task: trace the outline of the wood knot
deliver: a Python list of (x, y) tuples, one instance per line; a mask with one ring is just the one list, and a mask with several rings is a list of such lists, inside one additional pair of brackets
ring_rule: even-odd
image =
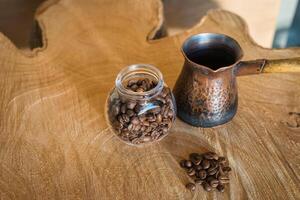
[(288, 121), (286, 123), (287, 126), (291, 128), (300, 128), (300, 112), (289, 112), (288, 115), (289, 113)]

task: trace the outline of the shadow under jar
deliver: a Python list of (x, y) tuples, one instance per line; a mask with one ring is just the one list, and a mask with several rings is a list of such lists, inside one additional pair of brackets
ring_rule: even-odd
[(118, 75), (115, 82), (115, 87), (110, 94), (107, 101), (107, 114), (109, 123), (113, 131), (120, 139), (128, 144), (135, 145), (140, 145), (153, 142), (160, 140), (166, 136), (170, 128), (176, 117), (176, 105), (175, 100), (171, 91), (165, 83), (164, 85), (163, 77), (160, 71), (156, 68), (147, 64), (137, 64), (135, 65), (131, 65), (122, 70)]

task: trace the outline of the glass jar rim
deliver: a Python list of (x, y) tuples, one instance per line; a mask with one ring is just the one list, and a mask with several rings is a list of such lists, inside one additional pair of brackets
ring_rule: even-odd
[[(163, 88), (164, 85), (163, 76), (159, 69), (158, 69), (152, 65), (148, 64), (133, 64), (126, 67), (119, 72), (115, 81), (115, 84), (118, 91), (120, 94), (125, 95), (129, 98), (133, 99), (137, 99), (144, 100), (149, 99), (155, 96), (161, 92)], [(147, 73), (151, 76), (156, 78), (157, 80), (157, 85), (153, 88), (147, 91), (143, 92), (135, 92), (131, 90), (124, 87), (123, 82), (124, 78), (129, 77), (131, 76), (129, 75), (135, 75), (139, 73), (141, 74), (146, 73)]]

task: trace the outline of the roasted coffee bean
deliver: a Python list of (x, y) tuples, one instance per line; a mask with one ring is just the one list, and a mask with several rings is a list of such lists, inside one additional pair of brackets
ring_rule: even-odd
[(218, 179), (220, 183), (224, 184), (229, 183), (229, 178), (225, 176), (219, 176)]
[(156, 128), (158, 125), (158, 123), (154, 122), (149, 125), (153, 128)]
[(191, 191), (195, 191), (196, 187), (194, 183), (188, 183), (186, 186), (187, 189)]
[(161, 114), (158, 114), (156, 118), (156, 122), (159, 123), (163, 122), (162, 121), (162, 117)]
[(186, 168), (185, 164), (186, 160), (182, 160), (180, 161), (180, 165), (182, 168)]
[(198, 178), (202, 179), (202, 180), (206, 178), (207, 174), (205, 170), (200, 170), (200, 172), (199, 170), (197, 174)]
[(218, 169), (216, 167), (214, 170), (207, 172), (209, 176), (210, 175), (215, 175), (217, 173)]
[(210, 186), (214, 188), (218, 186), (219, 182), (219, 181), (212, 176), (208, 176), (206, 180), (209, 184)]
[(199, 154), (195, 153), (193, 153), (189, 155), (190, 160), (191, 160), (194, 165), (199, 165), (201, 163), (202, 159), (202, 158)]
[(121, 113), (125, 114), (126, 112), (126, 105), (124, 103), (121, 107)]
[(212, 188), (207, 182), (203, 182), (202, 184), (204, 189), (209, 192), (210, 190), (211, 192)]
[(137, 84), (133, 84), (130, 88), (132, 91), (136, 91), (138, 89), (138, 85)]
[(230, 172), (231, 170), (232, 169), (228, 166), (224, 167), (221, 169), (225, 172)]
[(138, 93), (143, 92), (146, 91), (141, 87), (140, 87), (136, 89), (136, 92), (140, 92)]
[(126, 105), (129, 110), (130, 108), (132, 111), (135, 107), (137, 103), (133, 101), (128, 101)]
[(195, 165), (194, 167), (196, 171), (198, 171), (202, 169), (202, 166), (200, 165)]
[(148, 121), (144, 121), (142, 122), (144, 126), (150, 126), (150, 122)]
[(128, 110), (127, 109), (126, 114), (130, 117), (134, 116), (134, 114), (135, 114), (133, 110)]
[(203, 168), (204, 169), (208, 169), (210, 166), (210, 164), (209, 160), (205, 160), (205, 158), (201, 163), (201, 164)]
[(229, 179), (223, 179), (218, 181), (222, 184), (228, 184), (229, 183)]
[(225, 163), (226, 165), (226, 161), (225, 157), (219, 157), (218, 161), (219, 163), (224, 165)]
[(186, 168), (191, 168), (192, 166), (192, 162), (190, 160), (186, 160), (185, 163)]
[(136, 117), (134, 117), (131, 121), (131, 123), (135, 125), (139, 124), (139, 119)]
[(162, 129), (163, 133), (165, 133), (169, 130), (168, 129), (167, 127), (163, 127)]
[(128, 88), (137, 83), (137, 80), (133, 79), (132, 79), (128, 81), (127, 84), (127, 88)]
[(223, 184), (219, 184), (217, 187), (217, 190), (220, 192), (224, 192), (225, 188)]
[(129, 124), (128, 126), (128, 130), (131, 131), (133, 128), (134, 130), (134, 125), (133, 124)]
[(195, 171), (192, 167), (190, 171), (189, 169), (188, 175), (190, 176), (194, 176), (196, 172)]
[(209, 152), (204, 154), (204, 158), (208, 160), (218, 160), (218, 158), (217, 154), (216, 154), (212, 152)]

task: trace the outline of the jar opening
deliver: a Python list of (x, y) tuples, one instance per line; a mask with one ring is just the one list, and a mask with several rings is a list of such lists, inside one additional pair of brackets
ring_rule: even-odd
[[(161, 92), (163, 88), (164, 83), (163, 81), (163, 77), (160, 71), (155, 67), (151, 65), (147, 64), (135, 64), (127, 67), (120, 71), (120, 72), (117, 77), (115, 82), (118, 92), (132, 99), (137, 99), (144, 100), (149, 99), (155, 96)], [(137, 80), (140, 79), (148, 79), (156, 84), (155, 87), (154, 87), (149, 90), (136, 92), (128, 88), (126, 85), (130, 80)]]

